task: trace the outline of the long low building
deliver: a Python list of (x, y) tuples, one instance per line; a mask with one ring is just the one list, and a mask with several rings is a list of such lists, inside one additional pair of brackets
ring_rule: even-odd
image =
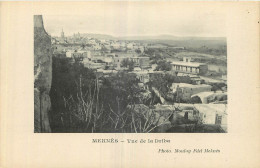
[(183, 60), (184, 61), (172, 61), (171, 65), (172, 65), (173, 70), (180, 72), (195, 74), (200, 74), (202, 75), (208, 72), (208, 67), (207, 65), (203, 63), (191, 62), (191, 59), (189, 58), (184, 57)]
[(149, 60), (151, 59), (148, 57), (141, 57), (133, 56), (130, 54), (131, 55), (127, 54), (125, 55), (119, 55), (121, 56), (115, 55), (117, 56), (113, 57), (113, 62), (116, 66), (116, 67), (120, 68), (121, 66), (122, 61), (126, 59), (127, 59), (134, 62), (134, 64), (136, 67), (145, 68), (143, 69), (150, 67)]
[(227, 104), (227, 93), (225, 92), (200, 92), (202, 93), (195, 94), (191, 96), (191, 101), (194, 103), (199, 103), (206, 104), (210, 103)]
[(186, 101), (190, 101), (191, 100), (191, 96), (198, 93), (203, 92), (210, 92), (212, 87), (212, 86), (204, 84), (196, 85), (189, 84), (185, 83), (173, 83), (172, 86), (173, 93), (176, 93), (178, 98), (178, 99)]

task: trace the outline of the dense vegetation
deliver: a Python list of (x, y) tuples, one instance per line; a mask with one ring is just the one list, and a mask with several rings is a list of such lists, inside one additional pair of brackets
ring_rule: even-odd
[[(72, 128), (76, 129), (77, 125), (79, 125), (79, 120), (67, 109), (67, 105), (66, 103), (68, 100), (73, 101), (77, 100), (78, 94), (79, 89), (83, 90), (83, 92), (88, 89), (93, 87), (93, 81), (95, 77), (94, 73), (90, 70), (85, 68), (79, 64), (70, 64), (70, 59), (53, 57), (53, 70), (52, 85), (50, 93), (52, 108), (50, 115), (50, 119), (52, 130), (55, 132), (62, 132), (65, 130), (73, 131)], [(80, 86), (80, 82), (85, 84)]]
[[(66, 58), (57, 58), (53, 57), (53, 75), (52, 86), (50, 94), (52, 106), (50, 114), (50, 123), (53, 132), (147, 132), (153, 126), (150, 118), (145, 117), (145, 114), (138, 113), (128, 107), (133, 107), (137, 104), (149, 104), (148, 102), (152, 98), (146, 98), (146, 91), (141, 89), (138, 85), (139, 81), (134, 74), (124, 72), (120, 72), (105, 78), (106, 77), (101, 77), (97, 78), (94, 72), (79, 63), (71, 63), (71, 60)], [(147, 125), (143, 125), (146, 123), (151, 123)]]
[(134, 70), (134, 66), (135, 64), (131, 59), (130, 61), (127, 57), (126, 59), (123, 59), (121, 63), (121, 66), (124, 67), (128, 68), (129, 71), (133, 71)]
[(172, 67), (171, 63), (164, 60), (160, 60), (162, 61), (158, 61), (157, 66), (155, 69), (155, 71), (171, 71)]

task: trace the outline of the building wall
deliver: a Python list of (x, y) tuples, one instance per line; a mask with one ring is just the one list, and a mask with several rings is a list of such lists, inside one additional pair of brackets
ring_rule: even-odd
[(214, 112), (212, 113), (200, 113), (200, 117), (202, 121), (203, 124), (215, 124), (216, 120), (216, 113)]
[(191, 88), (189, 87), (178, 87), (177, 90), (179, 98), (184, 99), (182, 100), (188, 101), (190, 100), (192, 95), (202, 92), (212, 91), (211, 90), (211, 86), (202, 86), (200, 87)]
[(179, 65), (173, 65), (173, 70), (181, 72), (191, 73), (194, 74), (198, 74), (200, 72), (200, 68), (198, 67), (183, 66)]
[(192, 93), (192, 89), (190, 88), (178, 88), (177, 91), (178, 94), (177, 94), (180, 99), (188, 101), (191, 97)]
[(173, 70), (183, 72), (195, 74), (200, 74), (202, 75), (207, 73), (208, 71), (208, 66), (206, 65), (201, 65), (198, 67), (183, 66), (181, 65), (171, 65), (173, 66)]
[(66, 57), (71, 58), (72, 56), (72, 52), (66, 52)]
[(211, 91), (211, 88), (213, 88), (209, 85), (204, 85), (201, 87), (192, 88), (192, 94), (198, 94), (196, 93)]
[(227, 125), (227, 115), (224, 113), (219, 114), (221, 113), (219, 113), (214, 112), (210, 113), (200, 113), (200, 118), (201, 118), (203, 123), (206, 124), (214, 124), (223, 125)]

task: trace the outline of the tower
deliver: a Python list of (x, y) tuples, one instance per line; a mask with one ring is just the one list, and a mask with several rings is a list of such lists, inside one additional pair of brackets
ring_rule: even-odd
[(65, 38), (64, 31), (63, 33), (63, 29), (62, 27), (61, 38), (64, 39)]

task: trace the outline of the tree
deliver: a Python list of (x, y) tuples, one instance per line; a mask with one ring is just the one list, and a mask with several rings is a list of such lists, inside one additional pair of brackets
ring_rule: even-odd
[(149, 48), (143, 52), (146, 52), (144, 53), (150, 56), (154, 55), (155, 53), (155, 49)]
[(126, 58), (127, 59), (123, 59), (121, 63), (122, 68), (123, 67), (127, 67), (129, 71), (133, 71), (134, 67), (134, 63), (135, 64), (133, 61)]
[(159, 61), (156, 68), (155, 67), (155, 71), (169, 71), (173, 68), (172, 67), (171, 63), (164, 60), (160, 61)]
[[(64, 104), (64, 99), (70, 98), (70, 100), (78, 100), (79, 83), (82, 83), (81, 87), (81, 92), (85, 94), (87, 92), (93, 87), (93, 81), (96, 77), (93, 71), (89, 69), (84, 67), (83, 64), (77, 63), (71, 64), (69, 58), (61, 58), (53, 57), (52, 76), (52, 83), (50, 92), (50, 96), (52, 105), (52, 109), (50, 113), (50, 121), (51, 127), (53, 132), (69, 132), (75, 129), (79, 130), (79, 120), (73, 115), (72, 110), (67, 108)], [(77, 105), (77, 102), (73, 103)]]
[(114, 102), (116, 100), (116, 96), (119, 100), (121, 100), (122, 107), (126, 106), (129, 103), (137, 103), (140, 92), (141, 91), (138, 85), (138, 79), (137, 79), (135, 74), (131, 74), (124, 72), (120, 72), (116, 74), (106, 78), (104, 78), (103, 85), (102, 89), (101, 87), (102, 98), (100, 98), (105, 100), (103, 101), (112, 106), (118, 103)]
[(50, 114), (49, 113), (51, 126), (53, 132), (114, 132), (150, 132), (154, 127), (152, 117), (147, 117), (148, 113), (143, 114), (133, 110), (136, 104), (142, 103), (140, 99), (143, 90), (138, 85), (139, 81), (136, 77), (136, 75), (131, 73), (121, 72), (112, 75), (108, 77), (99, 77), (95, 75), (93, 71), (85, 67), (81, 64), (72, 64), (68, 58), (63, 59), (54, 57), (53, 60), (53, 75), (52, 86), (50, 94), (52, 104), (52, 108)]
[(81, 46), (83, 49), (87, 46), (83, 43), (82, 42)]
[(169, 90), (168, 86), (168, 82), (165, 79), (165, 78), (164, 74), (154, 74), (150, 79), (149, 83), (147, 84), (151, 87), (155, 87), (162, 95), (164, 97)]
[(141, 54), (141, 50), (140, 49), (136, 49), (135, 51), (137, 54)]

